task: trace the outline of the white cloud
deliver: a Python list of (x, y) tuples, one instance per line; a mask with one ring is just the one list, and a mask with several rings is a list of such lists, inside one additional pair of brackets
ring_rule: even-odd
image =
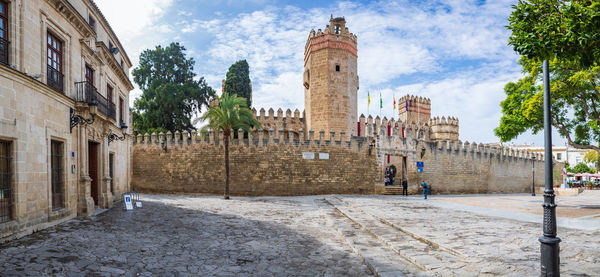
[[(503, 87), (506, 83), (520, 78), (520, 68), (516, 62), (518, 57), (507, 44), (509, 32), (504, 28), (513, 0), (479, 1), (450, 0), (431, 2), (403, 0), (374, 2), (367, 4), (349, 1), (336, 3), (326, 7), (303, 9), (294, 6), (272, 7), (232, 15), (225, 9), (214, 12), (211, 18), (194, 18), (193, 13), (180, 7), (172, 13), (180, 17), (175, 20), (161, 17), (166, 9), (173, 4), (171, 0), (135, 0), (131, 1), (97, 0), (100, 6), (136, 64), (137, 58), (143, 49), (170, 42), (174, 37), (183, 40), (189, 55), (196, 59), (196, 72), (220, 93), (222, 80), (231, 64), (240, 59), (248, 59), (254, 91), (253, 104), (258, 108), (304, 108), (304, 94), (301, 82), (303, 68), (304, 48), (310, 29), (325, 28), (330, 15), (345, 16), (349, 30), (358, 36), (358, 67), (360, 79), (359, 112), (366, 113), (366, 94), (370, 89), (372, 98), (371, 114), (379, 112), (377, 95), (380, 91), (385, 99), (383, 115), (391, 117), (391, 97), (410, 93), (432, 98), (433, 115), (458, 116), (461, 122), (461, 139), (472, 141), (496, 141), (493, 132), (501, 115), (499, 104), (504, 97)], [(202, 34), (202, 44), (189, 43), (196, 34)]]

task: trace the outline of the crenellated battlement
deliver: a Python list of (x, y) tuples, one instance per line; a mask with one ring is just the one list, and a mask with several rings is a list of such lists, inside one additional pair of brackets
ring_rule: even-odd
[(435, 141), (446, 140), (450, 140), (454, 141), (458, 140), (459, 136), (459, 120), (454, 117), (449, 117), (447, 118), (443, 116), (441, 117), (435, 117), (430, 119), (429, 123), (431, 127), (430, 136), (430, 140)]
[[(341, 147), (358, 152), (365, 151), (365, 145), (368, 145), (367, 138), (361, 137), (351, 136), (342, 131), (337, 133), (332, 130), (327, 132), (323, 130), (318, 131), (310, 130), (306, 132), (301, 127), (298, 131), (281, 129), (277, 130), (271, 129), (263, 129), (248, 133), (248, 138), (244, 138), (244, 133), (241, 129), (237, 131), (237, 138), (231, 136), (230, 145), (234, 146), (249, 147), (267, 147), (275, 145), (286, 145), (290, 147), (303, 148), (309, 148), (329, 146), (334, 146)], [(166, 133), (138, 134), (133, 141), (133, 144), (138, 147), (161, 147), (165, 146), (167, 149), (173, 147), (186, 147), (197, 144), (210, 145), (214, 145), (218, 146), (223, 144), (223, 131), (217, 132), (210, 130), (205, 134), (201, 134), (195, 131), (189, 132), (188, 131), (171, 133), (170, 131)]]
[(293, 112), (289, 109), (286, 110), (284, 116), (284, 112), (280, 107), (275, 114), (274, 108), (269, 108), (268, 113), (266, 113), (264, 108), (261, 108), (258, 115), (256, 109), (253, 108), (252, 111), (255, 117), (260, 123), (264, 131), (270, 129), (277, 130), (282, 129), (287, 130), (291, 129), (297, 134), (300, 129), (306, 129), (306, 123), (303, 110), (302, 115), (298, 109), (296, 109)]
[(441, 141), (427, 142), (428, 148), (434, 152), (434, 155), (449, 154), (469, 153), (485, 155), (493, 155), (499, 157), (501, 157), (530, 160), (543, 161), (543, 154), (530, 152), (523, 150), (516, 150), (511, 148), (490, 146), (482, 143), (478, 144), (474, 142), (470, 143), (467, 141), (463, 142), (459, 140), (454, 141), (450, 140), (439, 140)]

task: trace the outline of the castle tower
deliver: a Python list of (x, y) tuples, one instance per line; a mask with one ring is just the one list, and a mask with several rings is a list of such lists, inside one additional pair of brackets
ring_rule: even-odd
[(416, 96), (406, 95), (399, 99), (398, 103), (399, 107), (399, 120), (409, 123), (413, 122), (419, 124), (423, 124), (429, 122), (431, 115), (431, 103), (430, 99)]
[(327, 131), (333, 129), (337, 133), (342, 130), (347, 134), (356, 134), (357, 124), (357, 91), (359, 87), (359, 81), (357, 73), (357, 37), (348, 31), (345, 19), (341, 17), (333, 18), (333, 15), (323, 32), (320, 28), (317, 32), (311, 29), (305, 48), (304, 71), (303, 83), (305, 88), (305, 117), (307, 129), (312, 129), (316, 131), (323, 129)]

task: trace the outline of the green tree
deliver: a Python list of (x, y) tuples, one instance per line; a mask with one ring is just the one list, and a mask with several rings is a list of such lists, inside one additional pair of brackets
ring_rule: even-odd
[(249, 66), (246, 60), (240, 60), (231, 65), (226, 75), (226, 78), (224, 86), (224, 92), (230, 94), (235, 94), (246, 99), (247, 103), (247, 107), (251, 107), (251, 92), (252, 94), (251, 81), (249, 75)]
[(202, 121), (208, 120), (208, 124), (204, 126), (202, 131), (206, 132), (209, 130), (223, 130), (223, 140), (225, 151), (225, 170), (226, 174), (224, 199), (229, 199), (229, 142), (232, 131), (241, 129), (248, 132), (253, 128), (261, 128), (260, 124), (255, 118), (251, 110), (246, 105), (246, 99), (233, 94), (224, 93), (218, 100), (218, 105), (212, 106), (200, 117)]
[(550, 60), (550, 81), (552, 113), (552, 124), (559, 132), (574, 148), (599, 150), (600, 130), (598, 123), (600, 119), (600, 65), (600, 4), (596, 1), (577, 0), (573, 1), (547, 0), (533, 0), (531, 1), (520, 1), (513, 8), (508, 27), (512, 32), (508, 42), (521, 56), (520, 63), (526, 76), (516, 82), (508, 83), (505, 87), (506, 98), (501, 104), (503, 114), (499, 127), (495, 129), (495, 133), (504, 142), (509, 141), (527, 130), (531, 130), (535, 133), (543, 129), (543, 111), (542, 60)]
[(185, 130), (190, 131), (195, 129), (191, 121), (191, 117), (201, 110), (202, 105), (208, 105), (208, 101), (215, 95), (215, 91), (207, 85), (203, 77), (197, 78), (193, 70), (195, 62), (192, 58), (186, 58), (185, 47), (175, 42), (164, 48), (159, 45), (154, 50), (146, 49), (140, 56), (139, 66), (132, 71), (133, 78), (143, 92), (141, 96), (134, 102), (133, 117), (133, 126), (141, 133), (150, 132), (181, 131)]
[(596, 170), (600, 170), (600, 154), (596, 151), (592, 150), (588, 150), (585, 154), (583, 160), (587, 163), (591, 163), (595, 165)]
[(584, 163), (578, 163), (576, 166), (570, 169), (572, 173), (594, 173), (597, 172), (593, 169), (589, 167)]

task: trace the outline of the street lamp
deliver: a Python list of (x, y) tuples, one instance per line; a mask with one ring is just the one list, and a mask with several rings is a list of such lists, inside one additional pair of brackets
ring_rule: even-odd
[(545, 179), (544, 202), (542, 206), (544, 210), (543, 225), (543, 236), (539, 238), (541, 245), (541, 276), (560, 276), (559, 265), (560, 265), (559, 250), (559, 243), (562, 241), (557, 236), (556, 211), (555, 196), (553, 188), (552, 167), (553, 167), (552, 154), (551, 123), (551, 103), (549, 83), (549, 64), (548, 60), (543, 60), (543, 80), (544, 118), (545, 157)]
[(532, 196), (536, 196), (535, 191), (535, 162), (536, 158), (534, 155), (532, 158)]
[(108, 143), (109, 145), (111, 141), (118, 140), (122, 141), (125, 140), (126, 137), (125, 130), (129, 127), (122, 122), (120, 123), (120, 127), (122, 131), (122, 137), (120, 137), (110, 131), (110, 133), (108, 136)]
[(70, 108), (70, 133), (72, 133), (72, 128), (79, 124), (83, 125), (87, 124), (91, 124), (93, 123), (95, 119), (95, 115), (97, 114), (97, 108), (98, 104), (96, 100), (92, 100), (89, 104), (88, 102), (89, 112), (92, 118), (88, 119), (87, 119), (80, 115), (75, 114), (74, 108)]
[(425, 153), (426, 149), (425, 147), (422, 147), (420, 155), (421, 160), (422, 159)]

